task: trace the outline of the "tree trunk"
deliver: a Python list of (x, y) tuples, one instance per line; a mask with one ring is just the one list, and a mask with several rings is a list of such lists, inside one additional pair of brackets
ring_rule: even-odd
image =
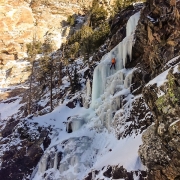
[(72, 86), (72, 78), (68, 67), (67, 66), (67, 71), (66, 69), (70, 82), (70, 86)]
[(52, 96), (52, 91), (53, 87), (52, 80), (53, 79), (52, 76), (53, 75), (52, 68), (52, 61), (50, 58), (51, 63), (50, 61), (50, 67), (51, 65), (50, 69), (51, 67), (50, 72), (50, 106), (51, 112), (53, 109)]
[(34, 71), (34, 61), (32, 62), (31, 75), (30, 80), (29, 91), (28, 104), (28, 115), (32, 113), (32, 106), (31, 108), (32, 104), (32, 79)]
[(64, 57), (64, 47), (63, 45), (62, 52), (62, 56), (60, 60), (59, 69), (59, 88), (62, 83), (62, 61)]
[(62, 82), (62, 62), (60, 60), (59, 69), (59, 88), (61, 86)]

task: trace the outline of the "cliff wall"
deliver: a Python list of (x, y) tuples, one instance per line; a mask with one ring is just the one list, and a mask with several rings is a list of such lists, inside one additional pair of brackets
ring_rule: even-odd
[[(6, 0), (0, 0), (0, 27), (1, 25), (0, 34), (0, 57), (1, 63), (6, 64), (7, 60), (12, 60), (19, 59), (25, 57), (26, 48), (26, 44), (32, 41), (34, 36), (39, 41), (43, 42), (45, 38), (49, 38), (55, 43), (55, 48), (59, 48), (62, 40), (62, 31), (65, 30), (61, 27), (63, 26), (62, 22), (66, 20), (68, 15), (77, 14), (83, 14), (83, 8), (91, 6), (92, 0), (82, 1), (74, 1), (58, 0), (54, 1), (50, 0), (43, 1), (45, 0), (35, 1), (37, 0), (30, 1), (20, 0), (16, 1)], [(63, 34), (65, 38), (68, 34), (68, 28), (66, 33)]]

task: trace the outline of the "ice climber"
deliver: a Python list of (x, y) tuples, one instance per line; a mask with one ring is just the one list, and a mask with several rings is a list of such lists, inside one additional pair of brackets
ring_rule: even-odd
[(111, 69), (113, 65), (115, 70), (116, 69), (115, 66), (116, 61), (114, 57), (113, 57), (111, 61), (111, 65), (110, 69)]

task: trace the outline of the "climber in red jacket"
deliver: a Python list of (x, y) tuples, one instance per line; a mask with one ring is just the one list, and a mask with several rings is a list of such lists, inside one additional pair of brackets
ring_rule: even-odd
[(114, 57), (113, 57), (111, 61), (111, 64), (112, 62), (110, 69), (111, 69), (113, 65), (115, 70), (116, 68), (115, 67), (116, 61)]

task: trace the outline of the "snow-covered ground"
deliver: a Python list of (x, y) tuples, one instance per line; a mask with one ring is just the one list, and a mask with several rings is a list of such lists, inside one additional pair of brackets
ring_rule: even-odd
[(6, 119), (14, 114), (18, 112), (18, 110), (22, 105), (21, 103), (20, 105), (21, 98), (19, 97), (14, 97), (7, 100), (9, 100), (14, 101), (10, 103), (0, 103), (0, 109), (1, 119)]
[[(142, 165), (138, 155), (138, 150), (139, 146), (142, 142), (141, 139), (141, 135), (136, 136), (135, 134), (124, 139), (118, 140), (113, 133), (109, 133), (106, 129), (99, 130), (95, 125), (98, 118), (95, 113), (91, 108), (87, 109), (78, 106), (73, 109), (71, 109), (66, 106), (62, 104), (58, 107), (51, 113), (40, 117), (36, 117), (31, 120), (31, 122), (37, 122), (41, 124), (41, 126), (54, 126), (54, 129), (56, 129), (56, 133), (54, 137), (51, 137), (51, 144), (45, 152), (38, 166), (38, 170), (33, 179), (38, 180), (42, 179), (46, 169), (48, 156), (49, 156), (50, 152), (53, 153), (62, 152), (64, 155), (58, 168), (54, 158), (52, 167), (45, 172), (52, 175), (52, 171), (54, 179), (58, 178), (67, 179), (81, 179), (91, 171), (96, 170), (101, 170), (104, 166), (113, 165), (122, 165), (129, 171), (141, 170), (145, 170), (145, 167)], [(77, 116), (82, 117), (87, 123), (85, 124), (76, 131), (69, 133), (66, 132), (66, 125), (64, 124), (69, 116)], [(83, 142), (85, 137), (89, 138), (85, 140), (86, 143)], [(69, 141), (65, 146), (64, 141)], [(78, 147), (74, 147), (78, 144)]]

